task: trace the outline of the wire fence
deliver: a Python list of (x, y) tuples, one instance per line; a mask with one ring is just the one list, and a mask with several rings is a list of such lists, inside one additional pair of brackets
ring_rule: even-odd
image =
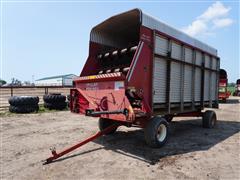
[(43, 97), (45, 94), (56, 93), (60, 93), (65, 96), (71, 93), (70, 92), (71, 87), (55, 86), (10, 86), (8, 87), (0, 87), (0, 110), (4, 110), (8, 108), (9, 106), (8, 99), (12, 96), (38, 96), (39, 98), (39, 104), (43, 104)]

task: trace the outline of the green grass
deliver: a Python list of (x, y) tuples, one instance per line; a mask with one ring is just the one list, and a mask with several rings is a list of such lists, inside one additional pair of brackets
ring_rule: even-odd
[(235, 90), (235, 87), (234, 86), (230, 86), (226, 88), (228, 89), (227, 90), (231, 92), (231, 96)]
[(51, 112), (55, 112), (59, 110), (50, 110), (46, 108), (42, 105), (39, 105), (39, 111), (37, 112), (32, 112), (35, 113), (40, 113)]
[[(45, 109), (43, 105), (39, 105), (39, 111), (38, 112), (26, 113), (27, 114), (34, 114), (43, 113), (54, 112), (63, 111), (67, 111), (70, 109), (66, 108), (62, 110), (50, 110), (46, 108)], [(7, 111), (4, 111), (0, 112), (0, 117), (7, 116), (15, 115), (18, 113), (12, 113), (8, 111), (8, 109), (5, 110)], [(23, 114), (25, 114), (24, 112)]]
[(12, 113), (7, 110), (6, 111), (0, 112), (0, 117), (9, 116), (13, 115), (13, 113)]

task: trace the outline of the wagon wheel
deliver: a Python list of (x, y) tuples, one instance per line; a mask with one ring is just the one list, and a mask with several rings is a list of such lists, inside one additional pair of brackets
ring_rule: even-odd
[(163, 146), (166, 142), (168, 138), (169, 130), (168, 123), (164, 118), (160, 117), (156, 117), (152, 118), (145, 129), (144, 133), (145, 135), (145, 140), (148, 145), (152, 147), (157, 148)]
[(205, 128), (214, 128), (214, 127), (216, 124), (217, 120), (216, 113), (213, 111), (207, 110), (207, 111), (203, 113), (202, 122), (202, 126)]
[[(100, 132), (101, 131), (102, 131), (108, 127), (114, 124), (114, 121), (110, 119), (103, 118), (99, 118), (99, 122), (98, 123)], [(115, 128), (109, 132), (105, 134), (107, 135), (115, 133), (118, 127)]]
[(170, 115), (166, 115), (165, 117), (164, 115), (164, 119), (168, 122), (171, 122), (173, 118), (174, 117)]

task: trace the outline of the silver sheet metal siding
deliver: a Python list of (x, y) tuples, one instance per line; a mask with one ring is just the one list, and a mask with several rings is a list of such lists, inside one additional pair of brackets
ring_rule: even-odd
[(203, 61), (202, 60), (202, 53), (198, 51), (196, 51), (196, 63), (194, 64), (201, 66)]
[(168, 52), (168, 40), (165, 38), (161, 36), (156, 36), (155, 41), (155, 53), (166, 56)]
[(208, 70), (203, 71), (205, 72), (204, 77), (204, 101), (208, 101), (210, 98), (210, 71)]
[(217, 70), (217, 59), (216, 58), (212, 58), (212, 69)]
[[(167, 52), (170, 51), (171, 57), (179, 61), (171, 61), (170, 84), (170, 103), (180, 103), (182, 98), (184, 102), (192, 102), (192, 100), (199, 102), (201, 99), (201, 79), (202, 75), (201, 68), (192, 66), (187, 64), (183, 65), (181, 62), (182, 60), (191, 64), (195, 63), (197, 65), (201, 66), (205, 59), (205, 67), (211, 68), (216, 70), (217, 66), (217, 59), (213, 58), (211, 60), (209, 56), (199, 51), (194, 51), (190, 47), (182, 46), (177, 43), (162, 36), (156, 35), (155, 38), (155, 46), (154, 51), (155, 55), (154, 62), (154, 71), (153, 88), (154, 90), (153, 103), (162, 103), (166, 102), (166, 95), (167, 63), (168, 59), (167, 57)], [(205, 70), (204, 83), (204, 101), (209, 101), (217, 99), (216, 87), (217, 77), (216, 72), (210, 72), (209, 70)], [(158, 55), (162, 56), (164, 57), (159, 58)], [(213, 62), (210, 61), (213, 60)]]
[(184, 58), (185, 62), (192, 63), (193, 57), (193, 53), (192, 49), (185, 47), (184, 50)]
[(171, 65), (171, 73), (170, 90), (170, 102), (177, 103), (175, 102), (180, 102), (181, 94), (181, 90), (180, 92), (181, 86), (181, 64), (177, 62), (172, 62)]
[(154, 60), (154, 72), (153, 85), (154, 91), (153, 102), (156, 103), (165, 103), (166, 101), (166, 90), (167, 76), (166, 78), (167, 70), (167, 60), (166, 60), (163, 58), (159, 58), (155, 57)]
[(174, 59), (181, 60), (182, 56), (181, 50), (182, 51), (181, 45), (175, 42), (172, 42), (171, 57)]
[(97, 30), (93, 30), (90, 35), (90, 39), (93, 43), (94, 42), (110, 46), (117, 47), (121, 47), (128, 43), (128, 39), (122, 39), (122, 41), (116, 40), (115, 39), (115, 38), (110, 36), (110, 35), (103, 32), (98, 32)]
[(202, 42), (198, 40), (193, 38), (186, 34), (164, 23), (159, 21), (151, 16), (144, 13), (142, 13), (142, 25), (151, 29), (155, 29), (163, 33), (175, 38), (192, 46), (204, 50), (204, 51), (216, 56), (217, 56), (217, 50)]
[(195, 80), (194, 87), (195, 101), (200, 101), (201, 99), (201, 73), (202, 75), (201, 70), (200, 68), (196, 68), (195, 73)]
[(211, 64), (210, 60), (210, 56), (206, 55), (205, 56), (205, 67), (210, 68)]
[(191, 102), (192, 98), (192, 92), (191, 94), (192, 88), (192, 66), (188, 65), (185, 65), (184, 81), (184, 102)]

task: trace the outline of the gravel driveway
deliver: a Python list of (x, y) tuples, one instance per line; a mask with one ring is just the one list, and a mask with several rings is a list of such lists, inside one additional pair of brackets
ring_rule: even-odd
[(47, 158), (50, 154), (49, 147), (54, 146), (59, 150), (74, 144), (94, 133), (98, 130), (97, 125), (97, 119), (86, 117), (66, 111), (50, 113), (19, 115), (7, 115), (1, 116), (1, 179), (8, 179), (83, 179), (168, 179), (240, 179), (240, 106), (239, 102), (240, 98), (233, 97), (225, 104), (220, 104), (220, 109), (216, 110), (218, 121), (216, 129), (203, 129), (201, 126), (201, 119), (197, 118), (175, 118), (170, 128), (170, 137), (168, 142), (163, 148), (157, 149), (151, 149), (145, 144), (143, 130), (136, 128), (132, 128), (120, 127), (114, 135), (108, 136), (104, 136), (78, 149), (56, 162), (46, 165), (42, 165), (41, 161)]

